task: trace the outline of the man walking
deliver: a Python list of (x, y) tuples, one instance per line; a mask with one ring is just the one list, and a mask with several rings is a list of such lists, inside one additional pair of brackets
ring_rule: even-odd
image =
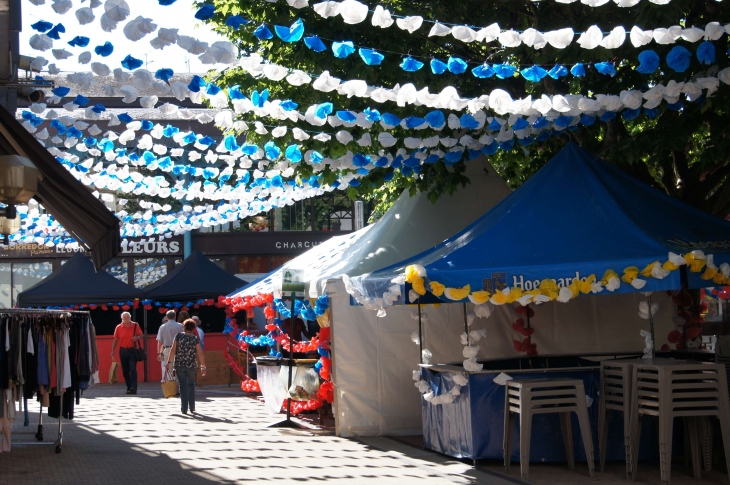
[(171, 310), (166, 313), (166, 320), (161, 326), (158, 331), (157, 339), (158, 353), (157, 359), (161, 362), (162, 376), (162, 382), (168, 381), (166, 374), (166, 363), (176, 335), (184, 332), (182, 324), (176, 322), (176, 315), (175, 311)]
[(115, 360), (115, 351), (118, 344), (120, 348), (119, 353), (123, 374), (127, 388), (126, 394), (137, 394), (137, 373), (136, 366), (137, 362), (134, 349), (135, 341), (141, 340), (143, 336), (142, 332), (137, 323), (132, 322), (130, 312), (124, 312), (121, 314), (122, 322), (115, 329), (111, 355), (113, 363)]

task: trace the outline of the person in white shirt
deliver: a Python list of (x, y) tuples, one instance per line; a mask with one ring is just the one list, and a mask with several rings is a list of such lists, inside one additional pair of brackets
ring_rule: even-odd
[(202, 328), (202, 323), (199, 317), (197, 316), (193, 316), (192, 319), (196, 324), (201, 347), (202, 350), (204, 350), (204, 332)]
[(184, 332), (183, 327), (180, 323), (176, 322), (176, 316), (175, 311), (171, 310), (166, 313), (166, 320), (161, 326), (158, 331), (157, 337), (158, 355), (157, 357), (161, 364), (162, 376), (162, 383), (169, 379), (166, 378), (166, 363), (176, 335)]

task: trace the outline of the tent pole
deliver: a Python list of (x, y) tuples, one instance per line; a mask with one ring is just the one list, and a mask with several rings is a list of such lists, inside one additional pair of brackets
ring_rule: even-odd
[(423, 347), (422, 324), (422, 317), (421, 310), (420, 297), (419, 296), (418, 308), (418, 312), (419, 334), (419, 349), (420, 363), (423, 364)]
[[(147, 349), (147, 336), (148, 328), (147, 315), (147, 311), (148, 310), (144, 309), (144, 316), (143, 314), (144, 322), (143, 321), (144, 329), (144, 348)], [(144, 372), (143, 376), (144, 378), (144, 382), (148, 382), (148, 364), (149, 358), (144, 360)], [(147, 353), (149, 357), (149, 352), (147, 352)]]
[(650, 333), (652, 344), (652, 350), (651, 354), (652, 360), (655, 360), (656, 356), (654, 328), (654, 324), (652, 312), (652, 298), (650, 294), (648, 297), (649, 322), (650, 326)]

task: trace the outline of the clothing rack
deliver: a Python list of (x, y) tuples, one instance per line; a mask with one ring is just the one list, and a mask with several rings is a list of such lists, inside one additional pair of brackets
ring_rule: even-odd
[[(90, 311), (86, 310), (38, 309), (26, 308), (13, 308), (11, 309), (0, 309), (0, 316), (5, 315), (17, 315), (43, 317), (44, 316), (84, 315), (90, 317)], [(58, 437), (54, 444), (56, 454), (61, 453), (63, 441), (63, 396), (65, 391), (61, 390), (59, 397), (60, 406), (59, 415)], [(40, 403), (39, 422), (37, 432), (35, 436), (38, 441), (42, 442), (44, 438), (43, 431), (43, 402)], [(24, 395), (20, 402), (24, 404), (25, 421), (23, 426), (29, 426), (27, 398)], [(16, 445), (47, 444), (45, 443), (22, 443), (16, 443)], [(25, 382), (23, 388), (25, 392)]]

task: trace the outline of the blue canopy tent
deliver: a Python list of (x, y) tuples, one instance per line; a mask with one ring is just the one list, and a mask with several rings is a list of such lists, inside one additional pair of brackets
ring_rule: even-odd
[[(392, 285), (391, 280), (403, 272), (408, 265), (416, 264), (425, 267), (428, 280), (438, 282), (448, 288), (461, 288), (470, 284), (470, 291), (485, 290), (491, 293), (508, 288), (518, 288), (524, 291), (537, 289), (543, 279), (555, 279), (558, 287), (567, 286), (576, 278), (582, 279), (594, 275), (599, 282), (610, 269), (621, 278), (627, 267), (636, 267), (641, 271), (654, 262), (665, 263), (670, 252), (681, 256), (698, 249), (713, 258), (715, 267), (730, 260), (730, 222), (720, 219), (649, 187), (571, 142), (520, 188), (467, 228), (435, 247), (396, 265), (353, 280), (366, 297), (379, 297)], [(626, 276), (614, 293), (676, 289), (681, 287), (681, 271), (672, 270), (662, 278), (637, 274), (636, 278), (646, 283), (626, 284), (632, 276)], [(714, 282), (701, 278), (708, 273), (701, 263), (687, 273), (689, 288), (712, 286)], [(443, 295), (439, 299), (444, 302), (455, 301)], [(598, 294), (608, 292), (604, 287)]]
[[(649, 187), (571, 142), (520, 188), (464, 230), (431, 249), (372, 274), (352, 278), (349, 293), (368, 307), (420, 303), (461, 302), (505, 304), (518, 302), (524, 304), (552, 300), (567, 301), (581, 294), (610, 294), (678, 289), (685, 283), (692, 289), (726, 282), (730, 268), (721, 264), (730, 261), (730, 224)], [(502, 457), (504, 387), (494, 382), (494, 369), (500, 369), (517, 379), (535, 375), (494, 362), (492, 368), (464, 373), (469, 382), (444, 407), (422, 399), (424, 446), (451, 456), (479, 459)], [(546, 438), (533, 441), (532, 461), (565, 461), (565, 451), (548, 443), (560, 427), (556, 416), (546, 415), (535, 418), (532, 432)], [(456, 384), (454, 377), (466, 370), (460, 366), (433, 366), (422, 370), (420, 376), (435, 397), (449, 395)], [(592, 365), (582, 369), (565, 370), (561, 376), (584, 379), (586, 394), (598, 399), (598, 370)], [(623, 428), (613, 415), (609, 435), (609, 459), (623, 458)], [(589, 409), (596, 439), (597, 405)], [(520, 456), (517, 442), (512, 451), (513, 460)], [(393, 285), (403, 281), (404, 272), (408, 282), (400, 289)], [(569, 367), (581, 367), (588, 364), (578, 360)], [(642, 449), (641, 456), (648, 457), (653, 450)]]

